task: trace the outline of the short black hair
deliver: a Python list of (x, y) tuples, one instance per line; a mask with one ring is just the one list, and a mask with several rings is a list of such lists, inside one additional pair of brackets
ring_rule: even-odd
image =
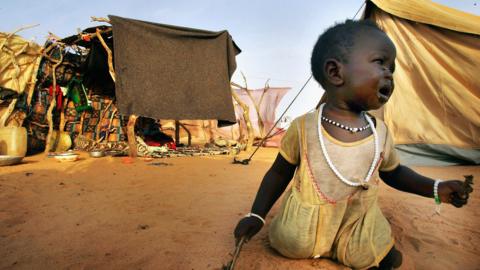
[(323, 68), (326, 59), (333, 58), (343, 63), (347, 63), (348, 55), (351, 51), (351, 49), (354, 45), (355, 39), (360, 32), (371, 29), (380, 31), (384, 33), (375, 22), (368, 20), (351, 20), (349, 19), (344, 22), (335, 24), (335, 25), (329, 28), (320, 35), (313, 49), (311, 60), (311, 69), (314, 78), (325, 88), (325, 79)]

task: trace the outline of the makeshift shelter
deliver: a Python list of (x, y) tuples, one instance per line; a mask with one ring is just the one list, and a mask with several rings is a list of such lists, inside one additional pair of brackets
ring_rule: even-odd
[(18, 36), (14, 33), (0, 33), (0, 155), (5, 155), (18, 160), (18, 157), (23, 157), (26, 153), (27, 134), (26, 129), (22, 127), (24, 121), (27, 116), (27, 112), (17, 109), (28, 105), (31, 101), (32, 95), (36, 80), (36, 74), (40, 62), (42, 51), (41, 47)]
[[(51, 36), (43, 48), (37, 45), (32, 48), (19, 43), (23, 54), (17, 53), (17, 61), (22, 61), (21, 66), (27, 62), (25, 55), (29, 55), (28, 61), (37, 63), (22, 71), (21, 86), (17, 87), (19, 75), (17, 65), (2, 65), (1, 77), (11, 78), (9, 82), (0, 81), (0, 86), (9, 87), (13, 82), (19, 93), (29, 86), (28, 104), (14, 109), (28, 116), (23, 124), (28, 129), (30, 150), (63, 151), (73, 146), (77, 149), (89, 151), (96, 148), (123, 151), (128, 147), (127, 140), (129, 130), (127, 123), (132, 114), (159, 119), (210, 119), (233, 125), (235, 118), (230, 87), (230, 78), (235, 69), (235, 55), (240, 52), (227, 31), (215, 32), (157, 24), (111, 16), (112, 26), (101, 26), (89, 28), (76, 35), (62, 39)], [(1, 63), (10, 61), (12, 52), (3, 50), (0, 56)], [(3, 48), (3, 39), (0, 35), (0, 44)]]
[(427, 0), (373, 0), (367, 2), (364, 18), (373, 20), (385, 31), (397, 47), (396, 70), (394, 74), (395, 90), (390, 100), (381, 112), (392, 133), (403, 163), (421, 165), (480, 164), (480, 75), (480, 17), (453, 9)]
[[(30, 103), (32, 93), (35, 85), (37, 72), (40, 62), (42, 50), (41, 46), (28, 41), (13, 33), (0, 33), (0, 123), (0, 127), (7, 126), (21, 127), (26, 115), (15, 109), (16, 106), (20, 106), (19, 102), (26, 102)], [(22, 93), (27, 95), (22, 99)]]
[(73, 147), (82, 150), (90, 150), (99, 147), (102, 142), (102, 148), (118, 150), (123, 150), (127, 148), (126, 139), (126, 116), (119, 114), (118, 110), (115, 105), (114, 83), (108, 71), (107, 54), (101, 42), (105, 43), (105, 47), (112, 47), (112, 28), (105, 25), (86, 29), (79, 34), (59, 40), (53, 37), (49, 38), (42, 51), (43, 55), (38, 72), (31, 105), (20, 109), (26, 111), (29, 115), (24, 124), (29, 133), (29, 152), (46, 151), (63, 151)]

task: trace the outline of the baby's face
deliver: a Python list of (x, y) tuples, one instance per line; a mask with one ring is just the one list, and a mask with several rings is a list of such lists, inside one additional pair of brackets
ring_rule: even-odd
[(367, 111), (380, 108), (388, 101), (394, 89), (393, 76), (395, 65), (396, 50), (394, 45), (387, 35), (377, 30), (370, 30), (360, 33), (355, 42), (355, 44), (348, 56), (348, 63), (344, 64), (345, 69), (344, 74), (347, 103), (355, 110)]

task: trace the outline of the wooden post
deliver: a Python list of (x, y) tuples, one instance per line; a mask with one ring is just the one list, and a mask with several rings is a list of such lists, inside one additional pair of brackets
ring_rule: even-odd
[(175, 144), (178, 146), (180, 143), (180, 125), (179, 120), (175, 120)]
[(139, 116), (134, 115), (130, 115), (129, 118), (129, 120), (127, 126), (127, 136), (129, 148), (129, 156), (133, 158), (136, 157), (137, 157), (137, 146), (135, 134), (135, 123), (138, 117)]
[(213, 130), (215, 126), (215, 120), (208, 120), (209, 123), (208, 128), (209, 139), (208, 141), (209, 143), (213, 143), (215, 142), (215, 138)]
[(191, 140), (192, 138), (191, 133), (185, 125), (179, 122), (178, 122), (181, 127), (187, 132), (188, 140), (188, 146), (191, 146)]

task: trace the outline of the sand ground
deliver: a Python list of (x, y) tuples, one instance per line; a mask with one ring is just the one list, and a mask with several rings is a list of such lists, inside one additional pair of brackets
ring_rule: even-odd
[[(122, 158), (109, 157), (94, 159), (83, 153), (81, 160), (73, 163), (60, 163), (43, 155), (27, 157), (22, 164), (0, 168), (0, 269), (218, 269), (230, 260), (234, 245), (232, 233), (237, 221), (249, 210), (261, 179), (276, 155), (276, 149), (261, 149), (248, 166), (231, 164), (233, 156), (190, 157), (153, 160), (149, 162), (137, 159), (131, 164), (122, 163)], [(403, 252), (405, 260), (402, 269), (480, 269), (480, 192), (475, 191), (466, 207), (459, 209), (445, 205), (440, 216), (434, 214), (434, 200), (399, 192), (383, 185), (380, 197), (381, 206), (393, 229), (398, 249)], [(267, 226), (253, 239), (245, 245), (240, 255), (236, 269), (348, 269), (328, 260), (290, 260), (282, 257), (268, 246), (267, 234), (268, 224), (278, 208), (278, 202), (267, 219)], [(464, 174), (473, 174), (478, 182), (480, 178), (480, 166), (413, 168), (430, 177), (446, 179), (463, 179)]]

